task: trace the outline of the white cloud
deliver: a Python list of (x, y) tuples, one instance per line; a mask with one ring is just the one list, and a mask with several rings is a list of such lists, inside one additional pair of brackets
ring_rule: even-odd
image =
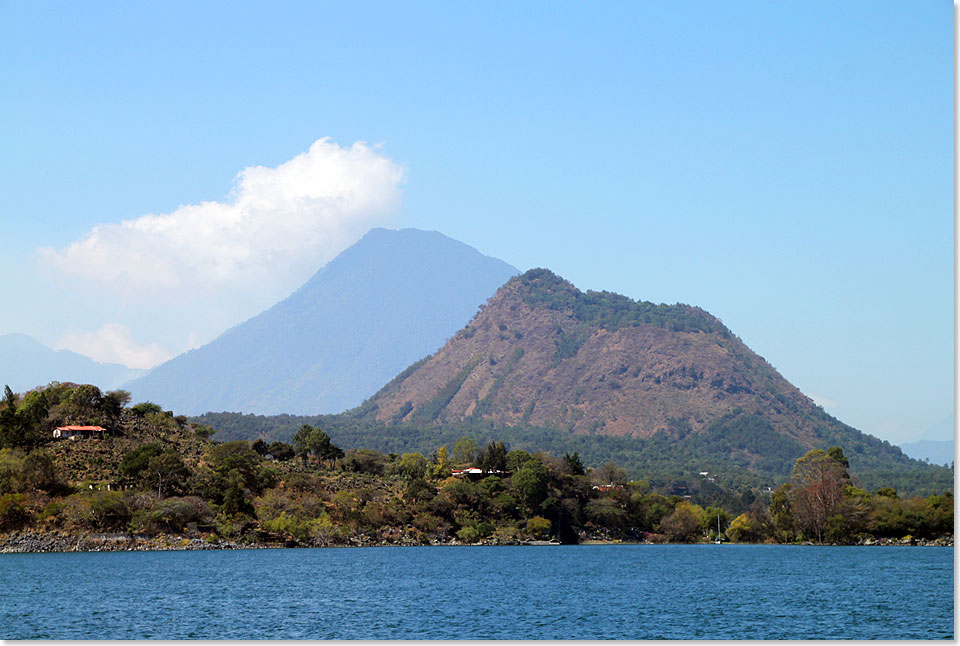
[(373, 226), (387, 224), (400, 202), (404, 168), (361, 141), (345, 149), (325, 138), (315, 142), (309, 150), (274, 168), (250, 167), (240, 171), (228, 200), (181, 206), (170, 214), (147, 214), (132, 220), (95, 226), (86, 236), (62, 249), (40, 248), (37, 255), (42, 263), (57, 274), (75, 277), (127, 297), (165, 297), (176, 302), (203, 294), (240, 289), (252, 284), (275, 291), (278, 299)]
[(820, 406), (825, 409), (833, 409), (840, 405), (837, 402), (813, 393), (807, 393), (810, 399), (816, 404)]
[(134, 341), (130, 328), (118, 323), (106, 323), (94, 332), (70, 332), (62, 336), (58, 344), (58, 349), (67, 349), (105, 363), (119, 363), (132, 368), (150, 368), (170, 358), (172, 354), (155, 343), (147, 345), (139, 345)]

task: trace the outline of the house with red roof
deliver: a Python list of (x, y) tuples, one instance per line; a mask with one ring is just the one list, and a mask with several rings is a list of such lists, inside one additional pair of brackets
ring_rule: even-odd
[(57, 427), (53, 432), (53, 438), (58, 439), (96, 438), (101, 439), (105, 436), (106, 429), (99, 426), (68, 425), (68, 426)]

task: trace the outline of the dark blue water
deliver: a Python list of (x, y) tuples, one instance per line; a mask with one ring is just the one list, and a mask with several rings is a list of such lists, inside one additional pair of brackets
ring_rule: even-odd
[(0, 554), (0, 638), (9, 639), (234, 639), (407, 638), (478, 639), (753, 639), (952, 639), (954, 632), (953, 550), (949, 548), (746, 546), (641, 546), (375, 548), (132, 553)]

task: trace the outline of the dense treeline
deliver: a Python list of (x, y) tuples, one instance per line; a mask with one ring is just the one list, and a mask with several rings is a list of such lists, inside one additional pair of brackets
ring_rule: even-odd
[[(734, 411), (716, 420), (705, 432), (693, 433), (687, 420), (671, 419), (670, 428), (649, 438), (573, 434), (560, 430), (526, 426), (494, 427), (468, 421), (439, 427), (427, 424), (383, 425), (359, 409), (339, 415), (297, 416), (264, 416), (234, 413), (210, 413), (190, 419), (218, 429), (217, 439), (229, 440), (261, 437), (288, 442), (302, 423), (324, 427), (338, 445), (346, 447), (365, 447), (384, 452), (419, 452), (427, 455), (439, 445), (450, 444), (466, 434), (484, 443), (499, 439), (516, 448), (558, 456), (576, 450), (587, 465), (599, 465), (611, 460), (621, 466), (631, 478), (646, 478), (657, 492), (683, 494), (719, 488), (736, 496), (753, 489), (775, 486), (789, 480), (793, 464), (805, 451), (793, 439), (776, 433), (762, 417)], [(952, 469), (919, 463), (906, 457), (896, 446), (844, 426), (824, 413), (819, 429), (822, 449), (841, 444), (847, 448), (855, 484), (870, 490), (888, 486), (911, 495), (930, 495), (953, 487)], [(714, 482), (705, 482), (698, 474), (705, 470), (715, 475)]]
[(851, 543), (877, 539), (931, 539), (953, 534), (953, 494), (900, 498), (892, 487), (870, 492), (853, 485), (843, 450), (811, 451), (795, 463), (789, 480), (774, 490), (746, 489), (737, 497), (713, 485), (685, 493), (657, 492), (649, 479), (632, 479), (614, 462), (588, 469), (577, 450), (558, 457), (512, 447), (500, 439), (481, 442), (466, 435), (427, 451), (381, 452), (369, 448), (341, 450), (334, 436), (313, 425), (303, 423), (288, 443), (276, 440), (209, 442), (210, 426), (191, 423), (149, 402), (116, 408), (93, 396), (85, 414), (69, 406), (87, 406), (91, 390), (82, 386), (57, 384), (36, 393), (57, 402), (46, 413), (66, 404), (78, 425), (102, 420), (110, 432), (107, 438), (54, 441), (41, 431), (52, 417), (30, 428), (27, 413), (38, 397), (8, 394), (0, 406), (5, 445), (0, 452), (0, 532), (28, 528), (74, 532), (199, 533), (203, 536), (309, 545), (361, 543), (512, 542), (530, 539), (578, 542), (588, 539), (693, 542), (723, 536), (734, 541), (821, 542)]

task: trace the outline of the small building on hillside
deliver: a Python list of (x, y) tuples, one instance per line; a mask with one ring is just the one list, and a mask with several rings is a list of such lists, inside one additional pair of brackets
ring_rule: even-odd
[(455, 477), (465, 477), (471, 480), (479, 480), (491, 475), (495, 476), (504, 477), (510, 475), (510, 472), (497, 470), (485, 470), (473, 467), (469, 468), (457, 469), (452, 469), (451, 475)]
[(106, 429), (99, 426), (91, 426), (69, 425), (70, 426), (57, 427), (53, 432), (53, 439), (60, 439), (96, 438), (101, 439), (105, 436)]

